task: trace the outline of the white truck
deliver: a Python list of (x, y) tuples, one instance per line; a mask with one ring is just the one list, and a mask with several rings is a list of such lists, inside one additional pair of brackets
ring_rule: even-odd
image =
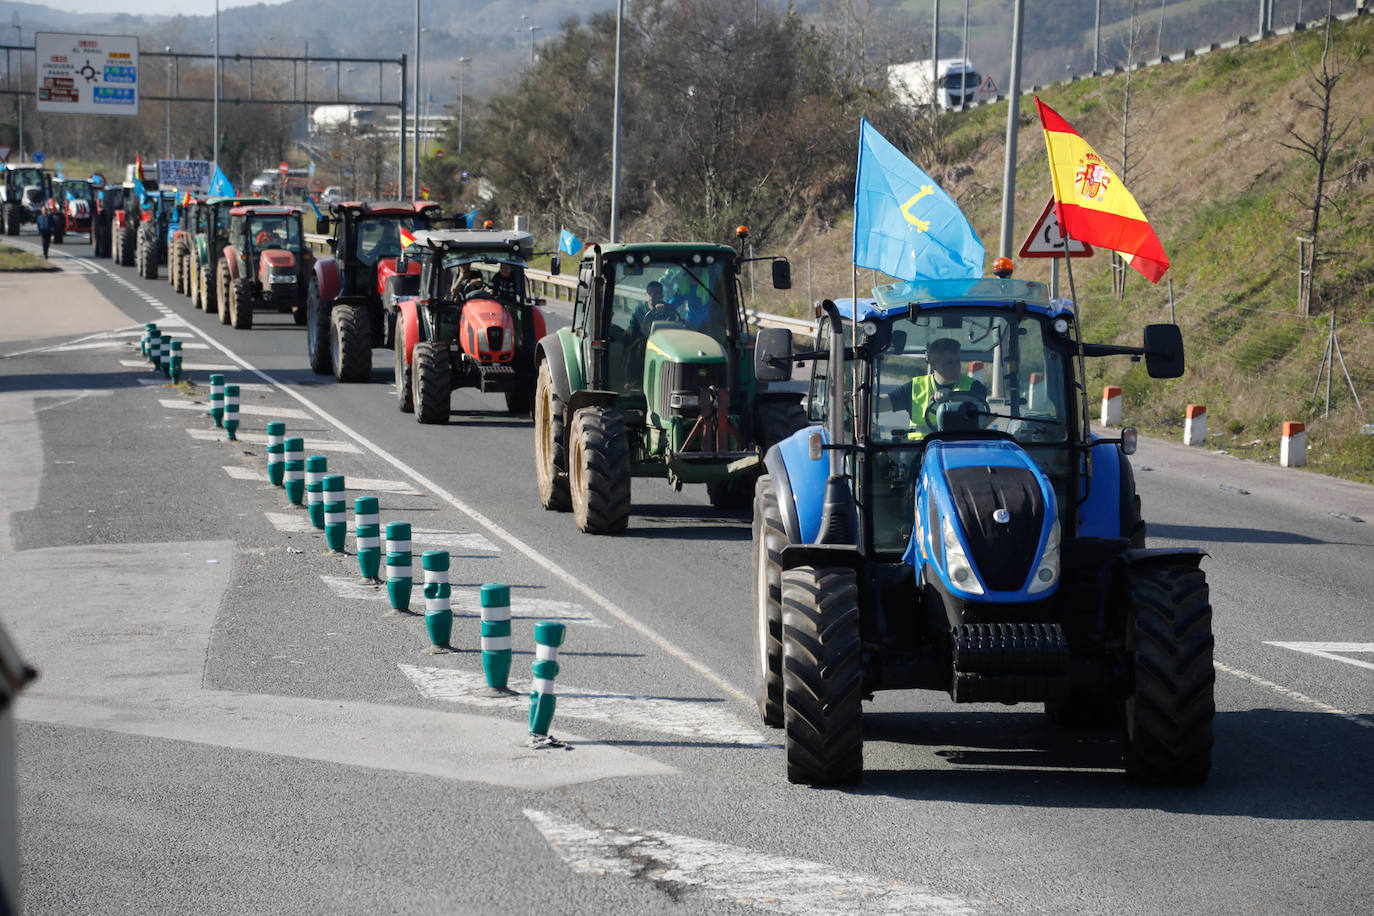
[(978, 101), (996, 99), (995, 87), (989, 88), (968, 58), (943, 58), (934, 63), (928, 59), (892, 65), (888, 69), (888, 86), (902, 103), (915, 108), (931, 105), (932, 101), (942, 110), (949, 110), (968, 106)]

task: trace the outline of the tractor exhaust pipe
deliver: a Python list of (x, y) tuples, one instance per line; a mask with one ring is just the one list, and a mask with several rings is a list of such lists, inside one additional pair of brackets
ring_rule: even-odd
[(840, 313), (833, 301), (827, 299), (822, 302), (822, 308), (830, 318), (831, 334), (829, 350), (827, 419), (830, 444), (830, 465), (817, 544), (858, 544), (858, 526), (857, 511), (852, 492), (845, 480), (843, 450), (839, 447), (844, 435), (844, 340)]

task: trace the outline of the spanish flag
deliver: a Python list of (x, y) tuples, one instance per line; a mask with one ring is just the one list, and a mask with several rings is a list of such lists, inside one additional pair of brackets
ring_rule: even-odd
[(1170, 266), (1161, 244), (1133, 197), (1101, 158), (1067, 122), (1037, 97), (1035, 101), (1046, 139), (1058, 221), (1066, 236), (1115, 251), (1130, 265), (1153, 283), (1157, 283)]
[(141, 182), (145, 180), (141, 153), (136, 153), (135, 178)]
[(411, 231), (404, 227), (400, 227), (399, 232), (400, 244), (403, 251), (415, 242), (415, 237)]

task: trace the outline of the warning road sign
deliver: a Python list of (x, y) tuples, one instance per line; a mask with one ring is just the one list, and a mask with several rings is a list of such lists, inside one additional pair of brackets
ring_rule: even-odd
[[(1054, 201), (1051, 197), (1020, 250), (1019, 258), (1064, 258), (1066, 241), (1061, 235), (1054, 208)], [(1086, 243), (1072, 238), (1067, 240), (1069, 257), (1091, 257), (1095, 250)]]

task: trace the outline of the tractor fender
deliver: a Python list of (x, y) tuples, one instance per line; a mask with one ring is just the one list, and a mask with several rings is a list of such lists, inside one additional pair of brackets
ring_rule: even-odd
[(536, 305), (532, 307), (535, 339), (540, 340), (546, 336), (546, 320), (542, 308)]
[(223, 248), (222, 253), (228, 264), (228, 268), (231, 281), (236, 281), (240, 279), (239, 272), (239, 259), (235, 248), (231, 245), (228, 245)]
[(614, 407), (619, 398), (617, 392), (588, 389), (581, 389), (572, 393), (566, 403), (566, 416), (570, 418), (579, 410), (585, 407)]
[(341, 281), (339, 267), (337, 260), (333, 258), (327, 258), (315, 262), (315, 278), (318, 286), (320, 301), (324, 303), (331, 303), (338, 297), (341, 286)]
[[(570, 367), (576, 370), (575, 353), (576, 342), (572, 335), (564, 332), (560, 332), (540, 337), (536, 346), (535, 359), (536, 369), (542, 361), (548, 361), (555, 395), (564, 403), (568, 403), (574, 387)], [(582, 387), (580, 371), (575, 373), (577, 380), (577, 389)], [(570, 345), (574, 355), (570, 357), (569, 352)]]
[(418, 297), (413, 297), (397, 298), (396, 305), (398, 310), (397, 331), (402, 334), (403, 346), (403, 356), (405, 365), (411, 365), (414, 346), (418, 341), (419, 326), (418, 321)]
[(861, 576), (867, 566), (864, 556), (854, 545), (830, 544), (790, 544), (783, 547), (780, 553), (780, 566), (783, 571), (803, 566), (822, 567), (846, 567), (852, 569)]
[(1183, 565), (1198, 568), (1203, 557), (1211, 556), (1205, 549), (1197, 547), (1172, 547), (1170, 548), (1134, 548), (1123, 551), (1120, 556), (1121, 563), (1127, 568), (1140, 568), (1154, 566), (1169, 567)]
[(397, 269), (397, 257), (385, 257), (378, 260), (377, 265), (376, 283), (377, 287), (376, 292), (379, 297), (384, 297), (386, 281), (391, 277), (399, 275), (406, 276), (420, 276), (422, 264), (418, 261), (408, 261), (404, 273)]
[[(1113, 538), (1126, 537), (1131, 533), (1125, 528), (1130, 524), (1133, 511), (1134, 482), (1128, 461), (1114, 441), (1096, 441), (1091, 446), (1091, 476), (1080, 478), (1080, 485), (1077, 530), (1077, 537)], [(1087, 499), (1083, 499), (1085, 487)]]
[(769, 449), (764, 459), (766, 468), (774, 482), (785, 532), (790, 544), (812, 544), (819, 534), (829, 465), (826, 457), (813, 461), (809, 453), (810, 434), (819, 432), (824, 442), (828, 442), (828, 432), (822, 427), (807, 427), (792, 434)]

